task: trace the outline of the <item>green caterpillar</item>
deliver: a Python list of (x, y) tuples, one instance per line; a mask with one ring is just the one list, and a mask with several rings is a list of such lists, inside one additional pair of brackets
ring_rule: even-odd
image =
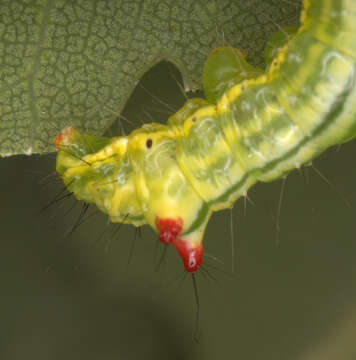
[(280, 45), (280, 34), (267, 52), (268, 69), (264, 72), (249, 65), (238, 51), (228, 48), (217, 48), (209, 57), (204, 69), (203, 82), (206, 99), (191, 99), (175, 114), (169, 118), (167, 125), (153, 123), (144, 125), (127, 136), (113, 138), (97, 137), (81, 134), (72, 128), (65, 128), (54, 140), (58, 149), (57, 170), (67, 187), (78, 199), (91, 203), (110, 216), (112, 222), (123, 222), (138, 226), (148, 224), (159, 233), (159, 240), (166, 244), (171, 244), (178, 250), (187, 272), (194, 272), (201, 266), (203, 253), (202, 242), (205, 228), (213, 212), (231, 207), (238, 198), (245, 195), (250, 187), (258, 181), (266, 182), (277, 179), (308, 162), (331, 146), (348, 141), (356, 136), (356, 88), (354, 83), (356, 64), (356, 0), (304, 0), (301, 18), (301, 25), (297, 32), (287, 31), (289, 41), (275, 57), (273, 48)]

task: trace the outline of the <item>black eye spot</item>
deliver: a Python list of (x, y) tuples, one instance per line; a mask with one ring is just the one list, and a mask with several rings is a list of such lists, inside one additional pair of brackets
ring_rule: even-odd
[(153, 140), (149, 138), (150, 139), (147, 139), (146, 143), (146, 147), (149, 148), (151, 148), (153, 144)]
[(192, 122), (196, 122), (197, 120), (196, 116), (195, 118), (194, 116), (192, 119)]

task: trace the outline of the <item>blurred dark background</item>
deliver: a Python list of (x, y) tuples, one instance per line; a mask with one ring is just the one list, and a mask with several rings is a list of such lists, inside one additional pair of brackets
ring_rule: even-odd
[[(0, 160), (1, 185), (0, 306), (0, 360), (39, 359), (222, 359), (356, 359), (356, 311), (356, 246), (355, 241), (356, 169), (354, 165), (356, 141), (330, 150), (315, 161), (313, 165), (294, 172), (287, 178), (280, 214), (280, 230), (277, 237), (276, 219), (282, 181), (255, 186), (249, 193), (250, 201), (239, 200), (232, 211), (217, 212), (209, 224), (204, 242), (206, 252), (211, 255), (205, 259), (207, 272), (198, 272), (197, 277), (200, 299), (200, 331), (199, 342), (194, 341), (196, 308), (191, 276), (184, 276), (183, 267), (174, 249), (169, 249), (161, 264), (162, 250), (152, 230), (145, 226), (130, 256), (135, 233), (133, 226), (108, 226), (106, 215), (96, 214), (85, 221), (69, 237), (65, 237), (80, 214), (81, 206), (70, 198), (55, 204), (39, 215), (39, 210), (52, 200), (63, 186), (53, 177), (44, 178), (55, 170), (55, 155), (5, 158)], [(146, 74), (127, 105), (123, 115), (134, 124), (118, 121), (108, 132), (118, 135), (123, 127), (127, 133), (144, 122), (159, 121), (164, 122), (169, 114), (183, 105), (184, 97), (179, 85), (179, 75), (173, 65), (162, 62)], [(230, 222), (233, 226), (234, 257), (232, 253)], [(317, 172), (321, 172), (333, 185), (329, 186)], [(231, 273), (233, 256), (235, 272)], [(87, 216), (96, 209), (90, 207)]]

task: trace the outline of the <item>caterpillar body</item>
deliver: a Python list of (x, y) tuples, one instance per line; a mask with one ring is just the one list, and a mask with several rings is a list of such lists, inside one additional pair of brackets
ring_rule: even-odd
[(148, 224), (159, 233), (159, 241), (172, 245), (178, 250), (187, 272), (195, 272), (202, 264), (204, 230), (213, 212), (231, 207), (238, 198), (245, 195), (250, 187), (258, 181), (264, 182), (273, 181), (308, 162), (331, 146), (348, 141), (356, 136), (356, 89), (354, 80), (356, 65), (356, 2), (352, 0), (304, 0), (300, 27), (269, 65), (265, 72), (252, 68), (237, 51), (229, 48), (218, 48), (210, 55), (204, 68), (203, 83), (207, 99), (191, 99), (175, 114), (168, 119), (167, 125), (154, 123), (146, 124), (129, 135), (114, 138), (96, 137), (80, 133), (71, 127), (63, 130), (54, 140), (58, 149), (57, 170), (67, 187), (80, 200), (96, 204), (98, 208), (109, 215), (112, 222), (130, 223), (136, 226)]

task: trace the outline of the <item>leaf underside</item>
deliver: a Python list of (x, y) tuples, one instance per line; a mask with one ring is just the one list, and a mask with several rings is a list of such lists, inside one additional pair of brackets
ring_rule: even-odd
[(300, 0), (165, 0), (75, 0), (9, 0), (0, 3), (0, 157), (18, 154), (45, 153), (53, 151), (52, 138), (64, 127), (71, 125), (82, 131), (95, 135), (102, 134), (116, 119), (143, 74), (160, 61), (165, 60), (172, 62), (181, 72), (186, 90), (194, 91), (200, 88), (203, 63), (212, 49), (221, 45), (230, 45), (248, 52), (248, 59), (253, 65), (264, 67), (263, 50), (272, 34), (287, 25), (297, 25), (301, 7)]

